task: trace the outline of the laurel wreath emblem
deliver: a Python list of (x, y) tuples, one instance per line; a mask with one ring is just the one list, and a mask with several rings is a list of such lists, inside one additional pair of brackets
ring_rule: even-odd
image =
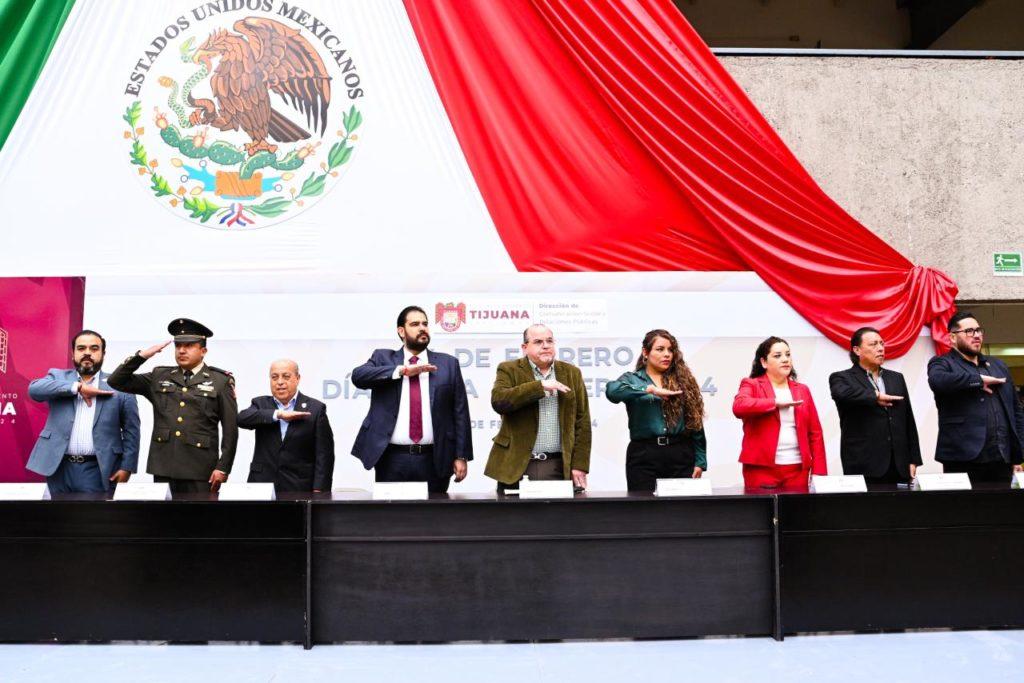
[(182, 168), (194, 163), (205, 171), (208, 160), (220, 166), (234, 168), (239, 182), (250, 181), (259, 169), (270, 168), (283, 171), (270, 196), (263, 192), (258, 203), (239, 201), (222, 204), (208, 198), (202, 185), (186, 188), (192, 174), (182, 175), (177, 189), (159, 170), (161, 161), (147, 150), (142, 139), (145, 129), (140, 124), (142, 117), (142, 102), (137, 100), (126, 107), (122, 118), (128, 126), (123, 138), (130, 142), (129, 157), (131, 164), (137, 166), (139, 175), (148, 175), (151, 181), (150, 188), (155, 197), (166, 200), (172, 209), (188, 212), (190, 218), (206, 223), (215, 217), (224, 228), (245, 227), (256, 222), (255, 216), (275, 218), (304, 205), (304, 200), (322, 195), (329, 177), (337, 177), (339, 168), (349, 162), (358, 139), (355, 132), (363, 122), (362, 113), (353, 105), (342, 117), (342, 129), (336, 132), (338, 139), (330, 148), (318, 171), (312, 171), (302, 182), (296, 173), (317, 151), (321, 143), (307, 144), (280, 155), (264, 151), (251, 156), (241, 147), (223, 140), (207, 141), (208, 131), (186, 132), (169, 122), (167, 114), (155, 109), (154, 124), (159, 130), (162, 141), (182, 155), (171, 157), (169, 163), (172, 168)]

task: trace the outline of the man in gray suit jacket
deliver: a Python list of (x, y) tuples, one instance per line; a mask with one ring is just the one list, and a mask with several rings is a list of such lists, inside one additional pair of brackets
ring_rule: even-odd
[(112, 490), (115, 483), (128, 481), (130, 474), (136, 471), (140, 442), (140, 424), (137, 403), (133, 395), (112, 391), (106, 381), (107, 374), (100, 372), (105, 351), (105, 340), (96, 332), (84, 329), (72, 339), (74, 369), (51, 369), (45, 377), (31, 381), (28, 394), (35, 401), (49, 403), (50, 409), (47, 421), (33, 449), (26, 466), (29, 470), (45, 476), (51, 493), (90, 492), (106, 492)]

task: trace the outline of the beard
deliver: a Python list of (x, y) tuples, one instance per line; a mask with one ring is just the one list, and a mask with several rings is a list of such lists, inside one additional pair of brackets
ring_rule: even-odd
[(407, 337), (405, 344), (409, 350), (415, 353), (419, 353), (425, 350), (428, 346), (430, 342), (430, 337), (428, 333), (422, 333), (416, 338)]
[(964, 341), (958, 338), (956, 341), (956, 347), (959, 352), (965, 356), (972, 358), (977, 357), (979, 353), (971, 348), (968, 341)]
[(91, 363), (87, 368), (84, 364), (88, 361), (84, 359), (75, 363), (75, 370), (81, 375), (91, 376), (99, 373), (103, 362), (103, 360), (96, 361), (88, 360)]

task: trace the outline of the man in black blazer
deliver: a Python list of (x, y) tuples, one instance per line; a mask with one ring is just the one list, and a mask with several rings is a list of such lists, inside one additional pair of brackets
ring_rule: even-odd
[(333, 434), (324, 404), (299, 392), (298, 387), (300, 376), (297, 362), (282, 359), (273, 362), (270, 368), (271, 395), (253, 398), (251, 406), (238, 414), (238, 427), (256, 431), (256, 442), (248, 482), (274, 483), (277, 492), (331, 492), (334, 464), (334, 447)]
[(451, 355), (427, 349), (430, 342), (427, 315), (421, 307), (409, 306), (402, 310), (397, 319), (397, 332), (404, 345), (398, 350), (376, 349), (367, 362), (353, 370), (351, 378), (355, 387), (371, 390), (370, 410), (361, 426), (352, 448), (352, 454), (360, 459), (366, 469), (374, 469), (376, 482), (426, 481), (430, 492), (447, 492), (453, 474), (456, 482), (464, 480), (473, 453), (470, 419), (465, 385), (457, 359)]
[(906, 483), (915, 477), (917, 466), (922, 464), (917, 429), (904, 377), (901, 373), (882, 368), (885, 358), (885, 344), (877, 329), (864, 327), (855, 331), (850, 341), (852, 367), (832, 374), (829, 379), (831, 394), (839, 412), (841, 429), (841, 458), (844, 474), (862, 474), (868, 483)]
[(960, 311), (951, 318), (948, 328), (952, 350), (928, 361), (928, 378), (938, 408), (939, 432), (936, 448), (936, 460), (943, 463), (944, 472), (967, 472), (972, 481), (991, 481), (1009, 483), (1013, 470), (1020, 471), (1024, 458), (1024, 409), (1018, 401), (1008, 368), (1001, 360), (981, 354), (985, 331), (972, 313)]

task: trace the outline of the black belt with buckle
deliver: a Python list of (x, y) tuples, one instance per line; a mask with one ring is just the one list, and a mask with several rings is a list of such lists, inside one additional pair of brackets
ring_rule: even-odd
[(562, 452), (552, 452), (548, 453), (544, 452), (531, 452), (531, 460), (545, 461), (551, 459), (562, 459)]
[(679, 435), (674, 436), (660, 436), (636, 440), (637, 442), (657, 446), (668, 446), (677, 444), (683, 441), (683, 437)]
[(394, 452), (399, 452), (411, 454), (432, 454), (433, 450), (433, 444), (413, 444), (409, 445), (399, 444), (388, 444), (388, 450)]
[(77, 455), (65, 454), (65, 460), (72, 463), (80, 464), (89, 461), (97, 461), (97, 455)]

